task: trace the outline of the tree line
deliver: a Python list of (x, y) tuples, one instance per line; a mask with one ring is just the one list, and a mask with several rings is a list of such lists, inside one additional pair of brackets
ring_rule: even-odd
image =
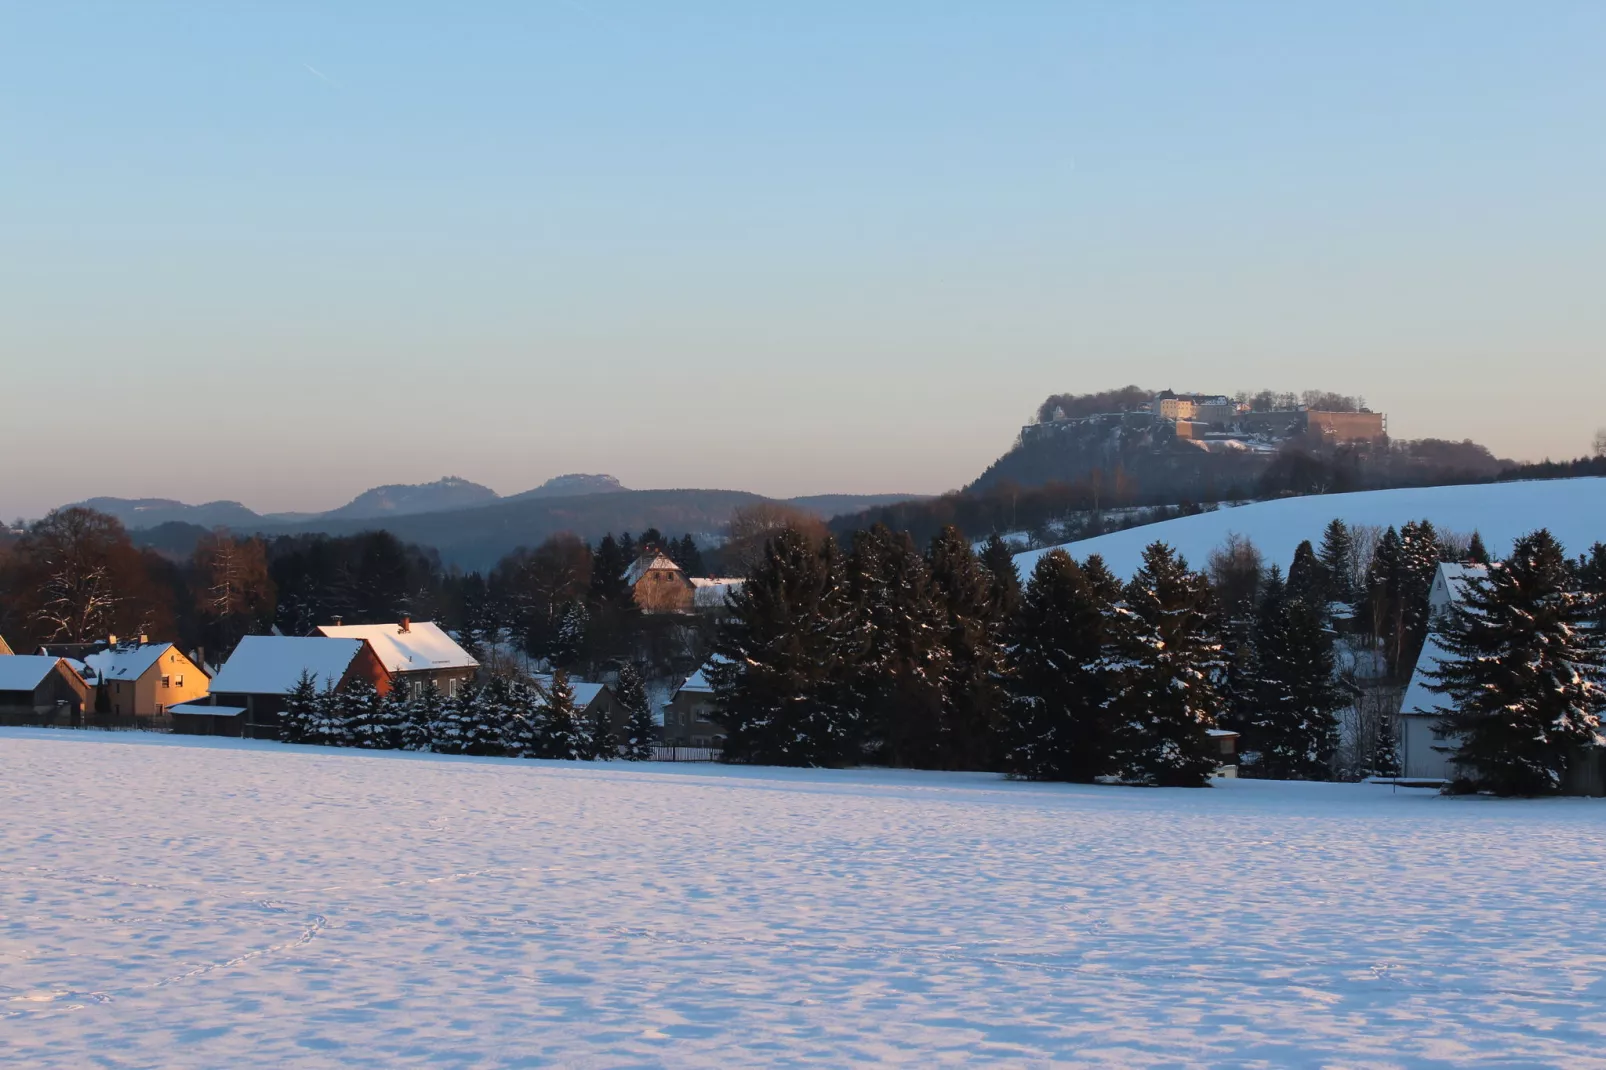
[(481, 683), (469, 683), (444, 697), (431, 681), (416, 691), (399, 681), (382, 697), (372, 684), (360, 678), (320, 689), (310, 674), (304, 674), (286, 700), (279, 735), (281, 742), (441, 753), (572, 760), (651, 760), (657, 736), (652, 710), (639, 671), (627, 662), (612, 690), (625, 713), (623, 728), (617, 733), (608, 715), (596, 703), (579, 712), (567, 674), (559, 669), (545, 688), (519, 678), (493, 676)]
[[(1239, 733), (1240, 769), (1248, 776), (1311, 780), (1398, 773), (1397, 684), (1408, 679), (1428, 631), (1428, 593), (1440, 561), (1488, 562), (1481, 538), (1441, 533), (1425, 520), (1377, 532), (1334, 521), (1316, 543), (1301, 543), (1288, 574), (1265, 566), (1249, 540), (1230, 539), (1199, 572), (1162, 542), (1149, 545), (1132, 580), (1122, 584), (1096, 555), (1080, 563), (1059, 549), (1042, 554), (1022, 587), (1007, 547), (994, 535), (978, 553), (956, 528), (946, 528), (921, 552), (909, 537), (879, 526), (856, 534), (845, 551), (834, 541), (787, 530), (770, 539), (715, 639), (711, 678), (728, 761), (833, 766), (869, 762), (919, 768), (997, 770), (1026, 778), (1164, 785), (1203, 785), (1221, 759), (1215, 728)], [(1565, 568), (1579, 605), (1599, 606), (1606, 595), (1606, 548), (1598, 547)], [(1379, 683), (1394, 685), (1394, 707), (1352, 731), (1345, 760), (1339, 713)], [(1499, 791), (1500, 783), (1473, 770), (1472, 781)]]

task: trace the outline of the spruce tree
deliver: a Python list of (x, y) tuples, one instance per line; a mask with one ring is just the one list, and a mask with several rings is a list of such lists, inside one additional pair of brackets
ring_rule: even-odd
[(1449, 699), (1441, 725), (1461, 739), (1452, 761), (1477, 788), (1502, 795), (1534, 795), (1559, 791), (1577, 751), (1602, 746), (1603, 672), (1601, 637), (1587, 622), (1591, 599), (1572, 588), (1572, 577), (1560, 545), (1544, 528), (1518, 540), (1509, 559), (1491, 566), (1486, 576), (1467, 579), (1463, 600), (1446, 614), (1438, 641), (1448, 654), (1430, 674), (1431, 689)]
[(411, 714), (410, 684), (403, 680), (394, 680), (380, 704), (377, 724), (379, 729), (377, 746), (390, 749), (399, 748), (402, 744), (402, 734)]
[(585, 744), (583, 729), (574, 705), (574, 696), (566, 673), (560, 669), (554, 673), (544, 710), (540, 746), (540, 756), (547, 759), (580, 760), (584, 755)]
[(1333, 600), (1330, 593), (1330, 581), (1309, 539), (1298, 544), (1287, 576), (1286, 595), (1292, 601), (1300, 602), (1317, 611), (1325, 619), (1327, 615), (1329, 603)]
[(328, 680), (318, 694), (311, 729), (306, 742), (329, 746), (348, 746), (351, 741), (347, 728), (345, 693), (336, 687), (336, 681)]
[(344, 704), (346, 745), (370, 749), (378, 749), (389, 745), (381, 718), (382, 699), (373, 685), (365, 678), (355, 677), (344, 685)]
[(441, 719), (443, 700), (440, 692), (432, 679), (426, 681), (418, 697), (407, 703), (407, 715), (400, 728), (398, 744), (402, 749), (412, 751), (428, 751), (432, 749), (432, 732), (435, 724)]
[(1218, 763), (1219, 751), (1209, 734), (1223, 706), (1215, 684), (1226, 667), (1209, 584), (1166, 544), (1157, 541), (1144, 550), (1142, 566), (1125, 589), (1120, 640), (1122, 664), (1114, 707), (1118, 715), (1115, 745), (1120, 779), (1129, 783), (1158, 786), (1205, 786)]
[(633, 662), (627, 662), (621, 667), (614, 691), (615, 697), (626, 713), (622, 755), (627, 760), (640, 761), (653, 759), (657, 733), (652, 710), (640, 672)]
[(1328, 596), (1331, 601), (1353, 607), (1359, 599), (1354, 587), (1355, 553), (1353, 538), (1346, 524), (1341, 519), (1333, 519), (1324, 531), (1318, 556), (1328, 587)]
[(1011, 696), (1003, 715), (1006, 767), (1015, 775), (1028, 778), (1089, 782), (1117, 771), (1114, 713), (1110, 707), (1114, 608), (1084, 570), (1063, 550), (1053, 549), (1038, 558), (1009, 632), (1007, 685)]
[(621, 601), (630, 597), (624, 575), (634, 560), (634, 552), (627, 554), (611, 533), (603, 537), (593, 554), (590, 588), (591, 601), (600, 603)]
[(980, 555), (980, 559), (991, 580), (992, 615), (994, 619), (1003, 620), (1011, 616), (1019, 605), (1021, 594), (1021, 581), (1012, 550), (995, 531), (989, 537)]
[(465, 742), (465, 753), (486, 756), (503, 755), (507, 753), (506, 737), (514, 731), (514, 721), (517, 714), (514, 704), (511, 682), (505, 676), (495, 675), (478, 689), (474, 706), (476, 715), (468, 725), (469, 734)]
[(471, 683), (466, 683), (442, 702), (439, 718), (431, 725), (432, 748), (436, 753), (455, 754), (470, 753), (470, 749), (480, 744), (486, 734), (480, 721), (479, 689)]
[(726, 730), (725, 760), (796, 766), (839, 766), (859, 760), (860, 725), (855, 710), (843, 704), (843, 636), (849, 621), (834, 542), (828, 539), (818, 545), (798, 530), (785, 529), (766, 541), (764, 553), (740, 590), (731, 595), (728, 616), (716, 639), (715, 651), (720, 657), (707, 669), (717, 705), (713, 716)]
[(589, 621), (589, 614), (583, 602), (571, 602), (564, 611), (552, 649), (551, 658), (553, 665), (569, 670), (579, 664), (584, 654)]
[(510, 718), (503, 726), (503, 750), (510, 756), (528, 758), (540, 757), (545, 722), (543, 701), (533, 686), (522, 680), (511, 682), (509, 689)]
[(310, 672), (303, 670), (295, 686), (287, 695), (285, 708), (280, 718), (279, 739), (288, 743), (308, 743), (316, 741), (318, 712), (318, 690), (314, 678)]
[(1366, 750), (1366, 776), (1382, 779), (1394, 779), (1401, 775), (1399, 759), (1399, 744), (1395, 717), (1387, 710), (1379, 710), (1373, 726), (1372, 737)]
[(619, 757), (619, 743), (610, 718), (604, 708), (604, 703), (594, 700), (583, 712), (581, 719), (581, 743), (582, 757), (588, 761), (613, 760)]
[(928, 567), (943, 617), (946, 675), (942, 683), (944, 702), (937, 765), (949, 769), (992, 770), (1000, 768), (998, 732), (1005, 695), (1001, 686), (1005, 667), (1003, 635), (1005, 620), (994, 597), (993, 578), (956, 527), (945, 526), (934, 538), (928, 551)]
[(1330, 778), (1338, 741), (1337, 713), (1343, 698), (1333, 678), (1332, 635), (1325, 629), (1320, 612), (1305, 600), (1294, 598), (1284, 587), (1274, 565), (1272, 578), (1268, 579), (1257, 624), (1258, 694), (1253, 713), (1241, 726), (1243, 751), (1255, 757), (1246, 770), (1258, 776), (1275, 779), (1321, 780)]
[(1584, 615), (1594, 629), (1594, 635), (1606, 644), (1606, 543), (1596, 542), (1587, 554), (1581, 555), (1576, 564), (1576, 586), (1585, 598)]
[(876, 758), (891, 765), (918, 768), (944, 767), (945, 685), (948, 655), (943, 644), (944, 614), (925, 562), (906, 534), (896, 534), (879, 524), (855, 534), (846, 569), (852, 620), (844, 637), (850, 644), (845, 654), (849, 700), (862, 716), (869, 750)]
[(1490, 556), (1481, 537), (1481, 533), (1475, 529), (1472, 533), (1466, 555), (1467, 563), (1487, 566), (1490, 562)]
[(1402, 565), (1402, 551), (1399, 533), (1391, 525), (1378, 541), (1367, 569), (1365, 594), (1368, 622), (1371, 634), (1383, 649), (1390, 676), (1398, 678), (1401, 667), (1401, 657), (1398, 646)]
[(1400, 532), (1400, 569), (1397, 593), (1397, 664), (1407, 672), (1414, 666), (1429, 628), (1429, 597), (1442, 555), (1438, 535), (1431, 522), (1425, 520), (1404, 525)]

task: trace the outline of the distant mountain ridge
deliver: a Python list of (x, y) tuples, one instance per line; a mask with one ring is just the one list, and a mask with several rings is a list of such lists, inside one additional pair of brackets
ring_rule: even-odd
[(319, 515), (315, 519), (355, 519), (418, 514), (486, 504), (498, 500), (500, 496), (490, 488), (459, 477), (449, 476), (432, 483), (417, 485), (389, 485), (373, 488), (359, 495), (346, 505)]

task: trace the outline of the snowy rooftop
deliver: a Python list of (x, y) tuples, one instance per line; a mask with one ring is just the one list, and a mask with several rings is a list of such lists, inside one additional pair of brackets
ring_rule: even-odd
[(717, 608), (725, 605), (730, 596), (742, 588), (744, 581), (740, 579), (716, 578), (694, 578), (690, 581), (694, 584), (693, 605), (702, 608)]
[(61, 659), (45, 655), (0, 655), (0, 691), (34, 691)]
[(173, 643), (148, 643), (143, 645), (111, 647), (88, 655), (83, 659), (83, 663), (92, 675), (89, 679), (97, 679), (102, 682), (114, 680), (127, 681), (137, 680), (169, 650), (173, 647)]
[[(1275, 563), (1286, 571), (1301, 540), (1319, 542), (1324, 528), (1335, 518), (1351, 525), (1399, 526), (1426, 518), (1441, 530), (1465, 534), (1479, 531), (1491, 554), (1504, 557), (1517, 537), (1546, 526), (1571, 554), (1582, 552), (1606, 532), (1606, 477), (1583, 478), (1401, 489), (1287, 498), (1222, 509), (1112, 533), (1067, 544), (1063, 548), (1079, 561), (1096, 552), (1119, 578), (1130, 577), (1140, 565), (1143, 548), (1159, 539), (1181, 552), (1193, 567), (1203, 568), (1211, 551), (1221, 545), (1230, 532), (1248, 536), (1262, 553), (1268, 566)], [(1018, 571), (1027, 578), (1044, 550), (1033, 550), (1014, 557)]]
[(583, 682), (571, 682), (570, 686), (574, 697), (574, 707), (577, 711), (585, 709), (599, 695), (606, 685), (601, 683)]
[(313, 675), (319, 687), (339, 683), (348, 668), (363, 646), (363, 640), (351, 638), (267, 636), (248, 636), (243, 638), (211, 684), (213, 693), (266, 694), (286, 694), (294, 688), (304, 671)]
[(196, 701), (171, 705), (167, 709), (170, 714), (230, 717), (237, 716), (245, 713), (246, 709), (242, 707), (210, 705), (204, 702)]
[(359, 625), (322, 626), (317, 630), (326, 637), (359, 639), (368, 641), (388, 671), (407, 672), (449, 668), (478, 668), (478, 662), (434, 622), (410, 622), (405, 633), (399, 623)]
[(644, 554), (631, 564), (622, 577), (628, 585), (633, 586), (650, 571), (666, 571), (681, 572), (680, 567), (668, 557), (660, 552), (650, 555)]
[(706, 676), (706, 670), (712, 665), (725, 663), (728, 659), (718, 655), (714, 655), (701, 667), (692, 674), (681, 686), (676, 693), (682, 692), (697, 693), (712, 693), (712, 688)]

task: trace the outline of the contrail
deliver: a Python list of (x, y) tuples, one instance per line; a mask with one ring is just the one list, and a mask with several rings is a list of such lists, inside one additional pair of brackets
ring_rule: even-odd
[(337, 89), (343, 89), (340, 83), (320, 71), (309, 63), (303, 62), (302, 64), (303, 68), (320, 80)]

